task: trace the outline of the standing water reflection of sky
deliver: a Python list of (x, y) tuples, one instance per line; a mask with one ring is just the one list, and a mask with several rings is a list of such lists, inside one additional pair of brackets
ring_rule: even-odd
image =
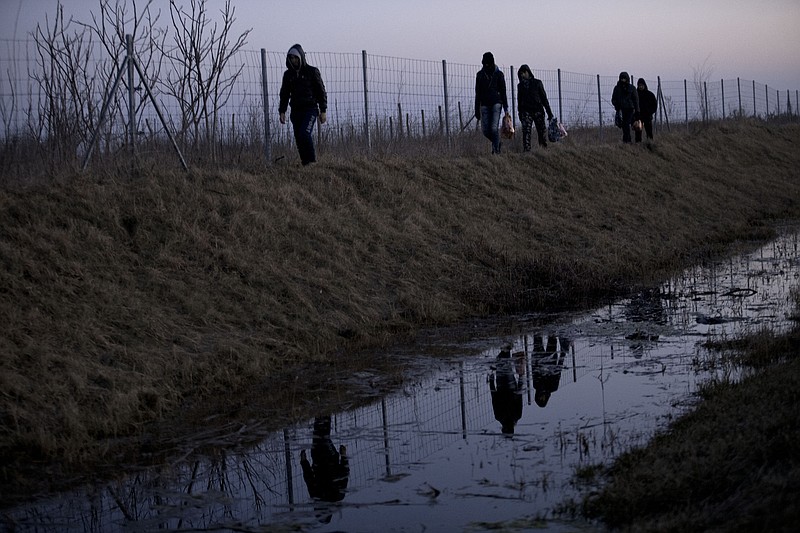
[(625, 449), (643, 444), (659, 429), (692, 404), (698, 385), (708, 379), (736, 379), (738, 369), (717, 359), (702, 346), (705, 341), (739, 336), (766, 328), (779, 331), (788, 328), (793, 310), (790, 292), (800, 279), (799, 235), (790, 233), (749, 255), (686, 271), (655, 288), (579, 316), (552, 316), (525, 333), (508, 338), (476, 339), (463, 353), (481, 353), (440, 361), (438, 371), (373, 404), (341, 412), (330, 412), (322, 405), (318, 416), (285, 429), (246, 449), (225, 449), (153, 471), (10, 510), (6, 516), (20, 531), (129, 531), (199, 529), (255, 531), (287, 524), (311, 531), (461, 531), (515, 519), (538, 520), (550, 530), (570, 530), (569, 516), (558, 512), (563, 501), (580, 496), (574, 475), (578, 469), (610, 461)]

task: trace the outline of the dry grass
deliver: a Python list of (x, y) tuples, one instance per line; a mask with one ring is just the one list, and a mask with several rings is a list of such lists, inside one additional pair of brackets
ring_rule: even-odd
[[(672, 424), (669, 430), (653, 439), (647, 446), (622, 455), (608, 472), (609, 483), (598, 493), (586, 499), (583, 510), (588, 516), (602, 518), (605, 524), (615, 530), (658, 532), (681, 531), (795, 531), (800, 520), (800, 449), (797, 444), (800, 434), (800, 412), (797, 407), (800, 384), (800, 329), (779, 338), (769, 338), (759, 335), (747, 342), (744, 353), (746, 360), (762, 369), (736, 385), (728, 382), (717, 383), (705, 388), (702, 403), (693, 411)], [(774, 363), (767, 367), (766, 354)]]
[(5, 184), (0, 201), (0, 445), (7, 479), (17, 463), (35, 458), (77, 464), (104, 459), (113, 437), (140, 433), (147, 422), (173, 416), (190, 401), (202, 400), (294, 373), (298, 365), (336, 361), (346, 351), (386, 343), (425, 324), (445, 324), (484, 314), (581, 305), (601, 296), (614, 294), (721, 251), (734, 241), (770, 237), (775, 222), (800, 216), (799, 126), (734, 123), (686, 133), (661, 136), (651, 147), (569, 142), (529, 154), (445, 156), (328, 157), (309, 169), (283, 163), (261, 172), (194, 170), (190, 176), (156, 167), (135, 177), (113, 171), (57, 176), (44, 185)]

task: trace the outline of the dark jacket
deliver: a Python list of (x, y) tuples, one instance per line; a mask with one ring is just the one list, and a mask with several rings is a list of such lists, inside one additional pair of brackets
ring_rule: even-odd
[(475, 96), (475, 116), (480, 118), (480, 106), (486, 106), (490, 107), (498, 103), (502, 104), (502, 109), (507, 110), (508, 106), (506, 91), (506, 85), (503, 72), (494, 64), (490, 64), (483, 67), (476, 75)]
[[(656, 113), (658, 104), (657, 103), (657, 99), (653, 92), (648, 90), (646, 82), (643, 78), (639, 78), (637, 82), (637, 90), (640, 109), (640, 113), (643, 118), (650, 118)], [(645, 89), (638, 89), (642, 84)]]
[[(528, 65), (524, 64), (518, 69), (518, 109), (521, 114), (525, 112), (533, 114), (540, 113), (546, 111), (548, 118), (552, 118), (553, 115), (542, 81), (534, 77), (532, 72)], [(528, 72), (531, 78), (525, 79), (522, 77), (523, 72)]]
[(639, 102), (636, 88), (630, 83), (628, 73), (622, 72), (619, 80), (613, 91), (611, 101), (615, 110), (633, 109), (637, 114), (639, 111)]
[(319, 69), (310, 65), (306, 61), (305, 53), (299, 44), (294, 44), (289, 51), (296, 50), (302, 59), (299, 69), (295, 69), (289, 61), (289, 53), (287, 53), (286, 63), (287, 69), (283, 75), (280, 93), (278, 113), (285, 113), (290, 103), (293, 111), (305, 111), (311, 109), (318, 109), (323, 113), (327, 111), (327, 97), (325, 87)]

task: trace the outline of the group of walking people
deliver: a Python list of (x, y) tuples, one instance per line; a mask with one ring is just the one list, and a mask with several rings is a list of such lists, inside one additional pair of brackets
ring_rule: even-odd
[[(295, 140), (302, 165), (317, 162), (313, 134), (315, 123), (326, 123), (327, 94), (319, 69), (307, 63), (304, 50), (300, 44), (294, 44), (287, 53), (286, 64), (279, 95), (279, 116), (281, 124), (286, 124), (286, 114), (291, 106), (289, 120), (292, 124)], [(503, 115), (508, 113), (508, 105), (505, 76), (497, 65), (491, 52), (485, 52), (482, 58), (482, 69), (476, 74), (474, 118), (480, 122), (482, 134), (491, 141), (492, 154), (500, 154), (502, 146), (499, 124)], [(631, 143), (631, 130), (633, 128), (636, 142), (642, 142), (642, 129), (649, 140), (653, 140), (653, 119), (657, 109), (657, 99), (647, 87), (645, 80), (640, 77), (635, 88), (627, 72), (621, 72), (613, 92), (611, 101), (617, 114), (615, 122), (623, 131), (623, 143)], [(545, 113), (549, 122), (554, 119), (544, 86), (526, 63), (517, 70), (517, 106), (522, 127), (522, 139), (523, 151), (531, 151), (533, 127), (536, 131), (538, 144), (541, 148), (547, 148)]]
[(616, 113), (615, 124), (623, 130), (623, 143), (631, 143), (631, 127), (634, 129), (635, 139), (637, 143), (642, 141), (642, 129), (649, 140), (653, 140), (653, 119), (657, 110), (657, 98), (648, 88), (646, 82), (643, 78), (639, 78), (635, 88), (630, 82), (630, 75), (624, 71), (620, 73), (618, 81), (613, 91), (611, 101)]

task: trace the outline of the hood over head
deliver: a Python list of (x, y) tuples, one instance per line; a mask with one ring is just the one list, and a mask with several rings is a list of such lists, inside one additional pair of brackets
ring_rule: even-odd
[(621, 71), (619, 75), (619, 81), (622, 81), (626, 83), (629, 83), (630, 79), (630, 77), (628, 73), (624, 71)]
[(528, 72), (530, 74), (531, 78), (534, 78), (533, 72), (527, 64), (524, 64), (519, 67), (517, 74), (519, 80), (521, 81), (522, 79), (522, 75), (524, 72)]
[(491, 52), (487, 52), (483, 54), (482, 60), (483, 70), (489, 73), (493, 72), (496, 68), (493, 54)]
[(287, 68), (292, 69), (293, 67), (289, 61), (289, 57), (293, 55), (300, 58), (300, 68), (306, 64), (305, 52), (300, 44), (295, 44), (287, 51), (286, 64)]
[(639, 85), (640, 86), (644, 86), (644, 90), (647, 90), (648, 88), (645, 80), (643, 79), (645, 78), (639, 78), (637, 81), (637, 89)]

